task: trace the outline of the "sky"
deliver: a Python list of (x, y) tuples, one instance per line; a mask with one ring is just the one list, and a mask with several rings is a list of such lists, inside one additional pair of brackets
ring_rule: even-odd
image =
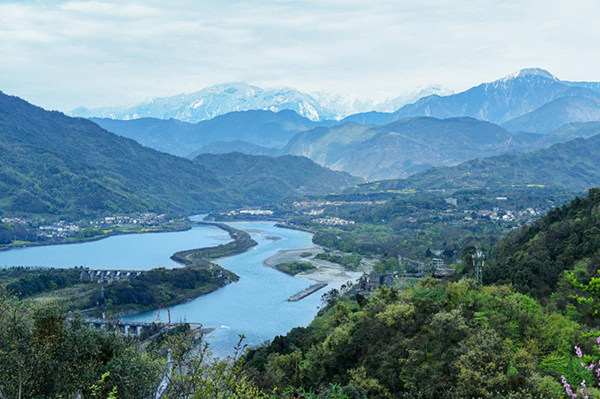
[(44, 108), (68, 111), (80, 105), (91, 107), (133, 104), (147, 98), (190, 93), (214, 84), (241, 81), (265, 87), (289, 86), (306, 92), (322, 90), (378, 99), (395, 96), (423, 85), (441, 84), (456, 92), (483, 82), (491, 81), (526, 67), (541, 67), (566, 80), (600, 81), (600, 25), (597, 21), (598, 9), (594, 1), (562, 0), (424, 0), (409, 1), (347, 0), (179, 1), (175, 0), (115, 1), (0, 1), (0, 91), (21, 97)]

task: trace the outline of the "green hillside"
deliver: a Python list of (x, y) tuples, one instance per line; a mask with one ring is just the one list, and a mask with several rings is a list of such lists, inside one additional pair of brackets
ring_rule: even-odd
[(68, 117), (61, 113), (46, 111), (18, 98), (0, 94), (0, 175), (1, 210), (3, 214), (46, 214), (79, 216), (107, 212), (118, 212), (123, 213), (146, 210), (161, 211), (194, 212), (208, 209), (231, 200), (216, 177), (205, 169), (187, 160), (148, 149), (131, 140), (109, 133), (90, 121)]
[[(325, 179), (325, 187), (341, 187), (357, 180), (344, 175), (338, 180), (330, 180), (336, 173), (323, 169), (307, 159), (272, 171), (271, 178), (281, 172), (295, 177), (287, 180), (286, 187), (271, 193), (272, 182), (266, 177), (257, 181), (254, 175), (249, 176), (255, 179), (250, 191), (244, 179), (244, 170), (233, 180), (221, 174), (223, 167), (214, 167), (210, 170), (196, 162), (159, 152), (143, 146), (132, 140), (107, 132), (91, 121), (69, 117), (61, 113), (46, 111), (23, 100), (0, 93), (0, 215), (53, 215), (62, 217), (77, 218), (109, 213), (125, 213), (145, 211), (182, 213), (189, 214), (235, 206), (259, 204), (298, 192), (322, 191), (321, 178)], [(219, 161), (217, 156), (211, 166), (228, 162), (230, 158)], [(305, 181), (296, 180), (297, 175), (307, 172)], [(252, 164), (252, 157), (246, 160)], [(293, 169), (300, 166), (299, 172)]]
[(343, 172), (335, 172), (322, 167), (305, 157), (291, 156), (283, 156), (275, 158), (266, 156), (255, 156), (238, 153), (229, 153), (227, 154), (201, 154), (194, 159), (194, 163), (218, 175), (226, 188), (240, 192), (246, 200), (251, 202), (266, 201), (275, 201), (295, 195), (318, 194), (337, 192), (362, 181), (360, 179)]
[(440, 189), (450, 190), (465, 189), (489, 189), (523, 187), (552, 187), (572, 191), (582, 191), (590, 187), (600, 185), (600, 134), (586, 139), (577, 139), (554, 145), (549, 148), (527, 153), (515, 153), (468, 161), (452, 167), (443, 167), (433, 168), (414, 175), (404, 180), (390, 180), (362, 186), (361, 191), (409, 189), (425, 190)]
[(597, 276), (600, 269), (600, 189), (590, 189), (588, 196), (574, 199), (570, 204), (554, 209), (540, 220), (513, 233), (499, 244), (496, 250), (492, 261), (484, 273), (485, 282), (497, 284), (512, 284), (517, 290), (540, 297), (547, 297), (557, 289), (557, 284), (563, 279), (565, 270), (576, 270), (577, 274), (585, 280)]
[(469, 159), (495, 155), (508, 151), (523, 151), (533, 149), (534, 142), (540, 138), (536, 135), (517, 133), (510, 133), (497, 125), (470, 118), (461, 118), (439, 119), (427, 117), (405, 118), (382, 126), (372, 126), (349, 122), (329, 128), (318, 128), (297, 134), (282, 150), (283, 153), (306, 156), (318, 163), (336, 170), (341, 170), (371, 180), (405, 177), (433, 166), (454, 165)]

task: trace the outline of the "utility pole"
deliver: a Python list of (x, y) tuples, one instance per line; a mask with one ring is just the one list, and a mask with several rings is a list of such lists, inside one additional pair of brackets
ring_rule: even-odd
[(484, 254), (481, 250), (477, 249), (473, 257), (473, 263), (475, 270), (475, 279), (477, 283), (482, 284), (482, 270), (484, 266), (485, 258)]

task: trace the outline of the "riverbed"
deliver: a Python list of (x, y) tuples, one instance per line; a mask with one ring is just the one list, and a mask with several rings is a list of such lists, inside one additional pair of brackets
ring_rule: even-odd
[[(298, 302), (287, 302), (288, 298), (318, 281), (323, 281), (323, 274), (292, 277), (265, 265), (276, 254), (289, 256), (301, 249), (314, 247), (311, 233), (277, 227), (271, 222), (233, 222), (228, 224), (235, 228), (247, 231), (258, 244), (245, 253), (217, 260), (218, 264), (238, 275), (240, 280), (194, 300), (171, 308), (172, 321), (185, 321), (202, 324), (208, 328), (215, 328), (208, 338), (213, 353), (218, 356), (231, 355), (241, 333), (246, 336), (245, 343), (252, 346), (286, 333), (294, 327), (309, 325), (321, 304), (321, 295), (331, 288), (338, 288), (346, 280), (338, 274), (326, 288)], [(228, 233), (214, 226), (195, 226), (189, 231), (115, 236), (98, 241), (74, 244), (24, 248), (0, 252), (0, 266), (38, 266), (61, 267), (85, 266), (95, 269), (145, 270), (157, 267), (181, 267), (169, 259), (172, 254), (181, 250), (219, 245), (231, 241)], [(144, 313), (128, 316), (126, 320), (153, 321), (156, 317), (156, 310)], [(160, 317), (167, 315), (163, 311)]]
[[(290, 276), (264, 265), (263, 261), (274, 255), (279, 251), (313, 246), (311, 233), (276, 227), (272, 222), (228, 222), (227, 224), (237, 229), (247, 231), (258, 244), (247, 252), (216, 261), (223, 267), (237, 274), (240, 280), (207, 295), (197, 298), (191, 302), (171, 307), (171, 317), (173, 321), (185, 321), (199, 323), (216, 329), (208, 339), (214, 354), (218, 356), (230, 355), (241, 334), (245, 335), (245, 343), (251, 346), (260, 344), (278, 335), (282, 335), (295, 327), (308, 325), (314, 318), (321, 303), (321, 295), (328, 290), (341, 285), (341, 281), (334, 282), (324, 289), (298, 302), (287, 302), (288, 298), (315, 283), (309, 279)], [(156, 316), (156, 312), (152, 311), (127, 317), (128, 320), (143, 321), (152, 321)]]

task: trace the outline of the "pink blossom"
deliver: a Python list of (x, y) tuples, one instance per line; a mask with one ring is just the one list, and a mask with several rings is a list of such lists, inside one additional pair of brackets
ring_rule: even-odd
[(588, 397), (585, 393), (586, 383), (584, 379), (581, 383), (581, 387), (580, 391), (584, 399), (588, 399)]
[(593, 370), (595, 366), (594, 362), (593, 364), (592, 362), (587, 368), (587, 370)]
[(577, 396), (577, 394), (573, 393), (573, 392), (564, 375), (563, 374), (562, 379), (563, 386), (567, 394), (570, 398), (576, 398)]

